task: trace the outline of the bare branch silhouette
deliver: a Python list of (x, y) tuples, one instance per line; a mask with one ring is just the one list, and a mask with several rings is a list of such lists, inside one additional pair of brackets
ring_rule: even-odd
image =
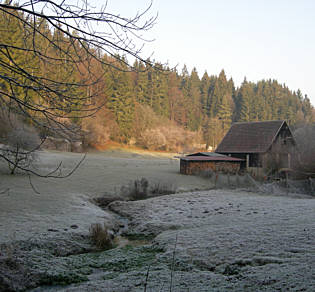
[[(68, 0), (55, 1), (45, 0), (20, 0), (16, 2), (9, 0), (0, 0), (0, 107), (6, 110), (10, 118), (10, 112), (20, 117), (21, 121), (31, 125), (38, 130), (43, 139), (48, 135), (66, 138), (70, 140), (79, 138), (81, 134), (77, 121), (82, 118), (91, 116), (101, 108), (106, 102), (95, 102), (95, 98), (106, 90), (103, 86), (94, 86), (104, 79), (104, 74), (112, 69), (130, 72), (133, 68), (128, 64), (128, 57), (139, 60), (149, 66), (155, 66), (149, 59), (141, 56), (144, 43), (148, 41), (143, 34), (152, 28), (155, 23), (157, 15), (148, 16), (152, 3), (146, 8), (132, 17), (126, 17), (110, 12), (107, 3), (101, 8), (95, 8), (88, 0), (79, 0), (75, 2)], [(20, 169), (30, 173), (40, 175), (27, 167), (14, 164), (12, 157), (16, 154), (11, 146), (10, 155), (1, 152), (0, 157)], [(29, 156), (33, 149), (19, 149), (19, 153)], [(52, 173), (44, 176), (51, 177)]]

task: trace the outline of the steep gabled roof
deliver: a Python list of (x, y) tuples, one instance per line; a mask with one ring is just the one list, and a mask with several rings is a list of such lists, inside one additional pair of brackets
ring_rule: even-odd
[(282, 127), (287, 126), (286, 121), (266, 121), (264, 122), (250, 122), (234, 123), (217, 148), (215, 152), (222, 153), (263, 153), (267, 152), (269, 148), (273, 143)]

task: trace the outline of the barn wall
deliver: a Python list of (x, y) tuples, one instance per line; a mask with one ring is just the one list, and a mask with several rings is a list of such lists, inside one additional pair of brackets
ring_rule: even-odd
[(239, 162), (221, 161), (220, 162), (216, 161), (217, 162), (211, 161), (189, 161), (181, 160), (180, 163), (180, 173), (185, 174), (197, 174), (201, 172), (202, 171), (211, 169), (212, 171), (217, 172), (222, 172), (237, 173), (240, 169), (240, 164)]
[(266, 174), (263, 168), (261, 167), (249, 167), (247, 170), (248, 173), (254, 178), (260, 180), (265, 180), (266, 178)]

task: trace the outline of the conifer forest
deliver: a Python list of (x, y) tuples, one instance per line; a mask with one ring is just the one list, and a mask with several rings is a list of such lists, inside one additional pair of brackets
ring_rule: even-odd
[[(22, 112), (24, 122), (35, 128), (43, 135), (60, 135), (50, 129), (61, 127), (61, 122), (66, 122), (67, 129), (78, 128), (87, 147), (112, 141), (154, 150), (181, 151), (197, 145), (203, 145), (216, 147), (233, 122), (275, 120), (286, 120), (292, 128), (314, 122), (314, 107), (310, 104), (310, 99), (299, 90), (294, 91), (275, 80), (267, 79), (256, 82), (247, 81), (246, 76), (240, 86), (235, 86), (232, 78), (228, 78), (224, 69), (217, 75), (212, 75), (206, 72), (199, 74), (195, 68), (190, 72), (185, 68), (171, 68), (160, 62), (135, 58), (130, 67), (124, 54), (114, 55), (103, 50), (99, 51), (97, 44), (91, 46), (79, 38), (75, 29), (71, 32), (55, 29), (45, 18), (35, 19), (20, 11), (11, 10), (8, 14), (2, 6), (0, 13), (0, 37), (1, 41), (0, 54), (0, 103), (2, 109), (6, 108), (18, 114)], [(36, 27), (37, 33), (33, 35), (32, 27)], [(204, 58), (215, 57), (210, 54)], [(98, 55), (98, 58), (88, 57)]]

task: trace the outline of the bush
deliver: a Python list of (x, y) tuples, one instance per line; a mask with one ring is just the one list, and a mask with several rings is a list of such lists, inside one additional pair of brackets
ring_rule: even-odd
[(34, 151), (40, 146), (40, 140), (37, 132), (32, 128), (24, 123), (15, 115), (11, 113), (5, 113), (1, 111), (0, 114), (0, 129), (1, 141), (4, 145), (0, 149), (0, 158), (7, 162), (10, 170), (11, 174), (14, 174), (17, 169), (22, 168), (26, 170), (30, 169), (31, 165), (38, 157), (37, 153)]
[(126, 196), (132, 200), (139, 200), (146, 199), (148, 196), (148, 189), (149, 183), (147, 179), (146, 178), (142, 178), (140, 181), (139, 179), (129, 183), (128, 185), (124, 186), (121, 187), (121, 195)]
[(105, 208), (111, 203), (118, 200), (124, 200), (118, 195), (114, 195), (106, 193), (103, 196), (95, 198), (92, 201), (98, 206), (102, 208)]
[(162, 195), (167, 195), (176, 193), (176, 186), (173, 184), (169, 182), (168, 183), (164, 183), (158, 182), (153, 185), (150, 190), (151, 194)]
[(148, 129), (144, 131), (141, 135), (141, 138), (137, 139), (139, 140), (141, 145), (148, 149), (155, 150), (162, 150), (166, 149), (166, 138), (163, 132), (158, 128), (154, 128), (156, 129)]
[(172, 194), (176, 192), (176, 186), (171, 183), (163, 183), (159, 182), (154, 184), (151, 186), (149, 186), (149, 182), (146, 178), (142, 178), (134, 181), (129, 182), (129, 184), (121, 187), (120, 194), (122, 197), (126, 197), (130, 199), (131, 200), (142, 200), (146, 199), (151, 195), (165, 195)]
[(193, 149), (195, 144), (200, 144), (201, 138), (201, 133), (186, 130), (172, 121), (155, 113), (150, 107), (141, 105), (136, 106), (133, 134), (133, 136), (136, 140), (137, 146), (152, 150), (159, 150), (174, 151), (178, 152), (184, 149), (189, 148)]
[(103, 225), (99, 223), (93, 223), (95, 224), (91, 224), (89, 231), (92, 242), (99, 248), (102, 249), (108, 249), (113, 247), (113, 241), (114, 237), (109, 230), (105, 223)]
[(96, 145), (101, 145), (106, 143), (110, 141), (113, 135), (119, 136), (119, 129), (117, 124), (114, 119), (113, 115), (110, 111), (105, 108), (101, 108), (95, 115), (86, 118), (82, 120), (82, 129), (84, 132), (84, 147), (93, 147)]

